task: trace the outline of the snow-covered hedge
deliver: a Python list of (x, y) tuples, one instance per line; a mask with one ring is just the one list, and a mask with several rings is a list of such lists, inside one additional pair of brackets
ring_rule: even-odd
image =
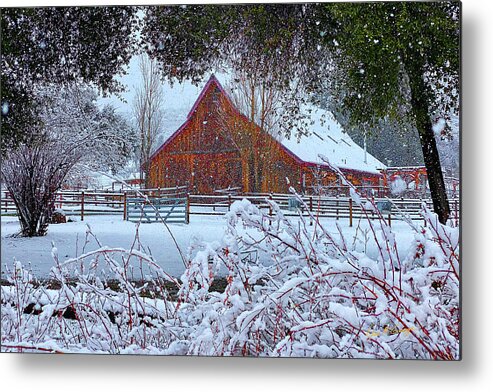
[[(61, 287), (54, 289), (35, 283), (27, 270), (19, 263), (9, 274), (10, 286), (2, 286), (2, 351), (31, 351), (197, 355), (293, 356), (337, 358), (400, 358), (459, 359), (459, 229), (441, 225), (434, 214), (423, 207), (424, 225), (408, 222), (415, 235), (407, 256), (398, 255), (394, 234), (384, 219), (368, 220), (369, 232), (377, 245), (378, 255), (373, 258), (347, 243), (341, 232), (336, 235), (330, 234), (316, 217), (288, 219), (275, 203), (271, 203), (272, 215), (268, 215), (244, 199), (233, 204), (227, 218), (227, 227), (224, 237), (213, 243), (195, 242), (190, 250), (186, 269), (180, 280), (176, 281), (158, 266), (151, 256), (133, 248), (128, 250), (105, 247), (63, 263), (59, 262), (55, 250), (51, 285), (54, 281)], [(147, 277), (148, 283), (139, 287), (129, 278), (130, 264), (136, 260), (154, 272)], [(211, 291), (211, 285), (221, 271), (227, 271), (225, 292)], [(361, 197), (359, 201), (364, 208), (379, 213), (372, 202)], [(180, 289), (173, 298), (166, 292), (170, 281)], [(102, 278), (101, 268), (105, 269), (104, 277), (118, 280), (118, 290)], [(255, 237), (244, 234), (244, 227), (259, 232)], [(76, 280), (67, 279), (77, 271)], [(247, 256), (258, 253), (258, 258)]]

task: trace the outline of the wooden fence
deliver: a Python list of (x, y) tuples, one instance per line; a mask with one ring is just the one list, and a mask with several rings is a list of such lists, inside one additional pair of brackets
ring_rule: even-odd
[[(187, 187), (174, 187), (172, 188), (154, 188), (150, 189), (121, 191), (101, 190), (86, 190), (82, 191), (64, 190), (57, 193), (55, 204), (54, 208), (62, 209), (67, 216), (79, 216), (82, 221), (85, 216), (94, 215), (123, 215), (125, 218), (125, 209), (126, 199), (140, 197), (144, 194), (150, 198), (184, 198), (187, 194)], [(0, 210), (2, 215), (16, 215), (16, 207), (8, 191), (2, 190), (1, 195)]]
[[(244, 195), (189, 195), (191, 215), (222, 215), (228, 212), (232, 203), (245, 198), (262, 209), (267, 210), (272, 214), (271, 207), (268, 200), (274, 201), (282, 209), (285, 216), (308, 216), (312, 215), (321, 218), (348, 219), (351, 226), (354, 220), (361, 218), (375, 219), (379, 216), (378, 212), (372, 210), (370, 206), (363, 208), (356, 203), (349, 197), (302, 196), (300, 202), (293, 195), (285, 194), (248, 194)], [(422, 220), (422, 203), (426, 203), (428, 208), (433, 209), (432, 200), (409, 199), (399, 198), (395, 199), (379, 198), (373, 198), (378, 210), (390, 223), (394, 219), (402, 219), (402, 214), (413, 220)], [(459, 199), (449, 199), (451, 210), (451, 218), (458, 222), (460, 216)]]
[[(311, 215), (322, 218), (347, 219), (352, 226), (353, 220), (367, 217), (376, 218), (379, 214), (368, 209), (363, 209), (349, 197), (302, 196), (303, 203), (299, 203), (293, 195), (283, 194), (254, 194), (234, 195), (230, 194), (206, 195), (186, 194), (187, 190), (184, 186), (175, 188), (159, 188), (136, 191), (129, 191), (121, 192), (89, 190), (81, 191), (62, 191), (58, 193), (55, 208), (60, 208), (69, 216), (73, 215), (80, 216), (81, 221), (87, 215), (106, 215), (111, 214), (120, 215), (125, 219), (130, 217), (134, 220), (138, 211), (142, 217), (142, 212), (135, 206), (143, 202), (138, 200), (143, 194), (154, 200), (168, 200), (167, 204), (163, 201), (163, 210), (158, 213), (166, 215), (170, 209), (169, 217), (171, 222), (176, 217), (178, 221), (189, 221), (191, 215), (206, 216), (223, 215), (227, 213), (234, 202), (246, 198), (261, 209), (272, 213), (268, 199), (278, 204), (286, 216)], [(414, 220), (421, 220), (421, 206), (424, 201), (431, 210), (432, 206), (431, 200), (407, 199), (402, 198), (389, 200), (382, 198), (374, 199), (384, 217), (390, 221), (397, 219), (403, 214)], [(14, 203), (6, 191), (2, 191), (1, 208), (2, 215), (15, 215), (16, 211)], [(449, 199), (451, 210), (451, 218), (458, 222), (460, 215), (459, 199)], [(127, 210), (129, 205), (133, 207), (133, 211)], [(173, 203), (180, 204), (172, 208)]]

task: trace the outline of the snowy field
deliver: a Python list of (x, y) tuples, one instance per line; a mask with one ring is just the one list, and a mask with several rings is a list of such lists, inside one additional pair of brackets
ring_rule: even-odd
[[(86, 244), (87, 224), (102, 246), (130, 249), (135, 240), (136, 224), (122, 220), (121, 216), (107, 216), (87, 216), (83, 222), (81, 221), (50, 225), (46, 237), (18, 238), (11, 236), (19, 231), (19, 224), (16, 217), (1, 217), (1, 249), (2, 277), (5, 277), (5, 266), (11, 267), (16, 259), (26, 266), (30, 263), (34, 275), (38, 277), (48, 277), (53, 264), (52, 243), (57, 247), (60, 262), (100, 247), (92, 237)], [(164, 270), (175, 277), (179, 277), (184, 271), (184, 264), (171, 236), (162, 223), (152, 223), (139, 225), (139, 236), (145, 252), (150, 253)], [(169, 224), (170, 229), (185, 257), (192, 241), (203, 241), (207, 242), (220, 241), (227, 227), (225, 216), (192, 216), (190, 224)], [(372, 234), (368, 229), (368, 223), (362, 221), (358, 229), (357, 219), (351, 229), (347, 219), (336, 220), (332, 218), (323, 218), (322, 223), (331, 233), (339, 235), (335, 222), (339, 224), (347, 244), (359, 251), (365, 251), (371, 257), (377, 257), (377, 252)], [(408, 224), (395, 220), (392, 224), (401, 256), (406, 254), (414, 236)], [(250, 230), (248, 234), (255, 237), (260, 234)]]

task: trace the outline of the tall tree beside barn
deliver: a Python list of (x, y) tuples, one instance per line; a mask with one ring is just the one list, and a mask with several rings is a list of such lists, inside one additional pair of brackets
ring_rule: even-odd
[[(424, 3), (406, 2), (352, 3), (327, 5), (330, 16), (338, 25), (336, 38), (332, 38), (331, 44), (337, 43), (333, 57), (337, 68), (343, 72), (337, 72), (339, 88), (333, 92), (338, 95), (353, 124), (375, 123), (384, 118), (397, 118), (400, 122), (413, 124), (418, 133), (435, 212), (443, 224), (447, 221), (450, 211), (436, 139), (451, 133), (453, 119), (457, 114), (459, 105), (460, 25), (460, 2), (428, 2)], [(435, 135), (433, 123), (443, 121), (444, 125), (441, 135)]]
[[(307, 94), (324, 93), (328, 87), (334, 95), (342, 92), (338, 101), (346, 107), (353, 123), (367, 124), (388, 117), (397, 117), (414, 123), (419, 135), (435, 211), (441, 222), (447, 222), (449, 207), (432, 125), (434, 120), (442, 117), (448, 122), (450, 112), (458, 109), (460, 18), (460, 2), (444, 2), (315, 3), (305, 4), (266, 4), (227, 6), (214, 5), (158, 8), (147, 8), (142, 37), (146, 41), (148, 53), (159, 61), (161, 70), (167, 76), (198, 81), (210, 70), (222, 66), (247, 72), (262, 65), (262, 76), (272, 78), (281, 89), (294, 82), (298, 83), (299, 90)], [(336, 83), (328, 86), (320, 81), (333, 79)], [(402, 114), (401, 107), (409, 107), (408, 114)]]
[(139, 158), (141, 177), (144, 181), (145, 188), (149, 187), (150, 157), (153, 150), (156, 146), (157, 139), (159, 134), (162, 129), (164, 118), (164, 109), (165, 97), (156, 62), (145, 55), (141, 55), (139, 59), (139, 65), (141, 82), (136, 91), (133, 104), (134, 115), (139, 135)]
[[(248, 123), (239, 121), (236, 113), (231, 113), (227, 104), (219, 105), (219, 117), (221, 124), (221, 133), (234, 144), (242, 156), (242, 160), (246, 165), (243, 170), (246, 176), (246, 187), (245, 192), (261, 192), (264, 175), (265, 171), (271, 169), (268, 167), (276, 161), (277, 150), (274, 145), (279, 130), (277, 125), (280, 119), (279, 111), (281, 100), (281, 92), (269, 87), (268, 83), (255, 75), (239, 72), (234, 75), (232, 82), (227, 88), (229, 97), (236, 108), (249, 119)], [(221, 99), (228, 99), (225, 95)]]

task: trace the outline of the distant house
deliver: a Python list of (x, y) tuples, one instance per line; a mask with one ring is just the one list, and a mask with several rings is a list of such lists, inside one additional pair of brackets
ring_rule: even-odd
[(391, 185), (397, 180), (402, 180), (405, 185), (405, 190), (402, 190), (398, 195), (416, 198), (414, 197), (426, 197), (428, 190), (427, 172), (425, 166), (409, 166), (405, 167), (388, 167), (385, 171), (385, 184)]
[(122, 181), (113, 181), (111, 185), (112, 190), (124, 190), (128, 188), (129, 189), (137, 187), (140, 188), (142, 187), (144, 183), (143, 179), (140, 178), (140, 173), (131, 173), (127, 178)]
[[(342, 129), (329, 113), (316, 108), (311, 115), (314, 123), (310, 128), (307, 136), (278, 139), (263, 131), (256, 124), (252, 124), (234, 105), (216, 77), (212, 76), (206, 84), (184, 122), (151, 156), (150, 175), (150, 183), (152, 187), (169, 187), (187, 185), (192, 193), (209, 194), (233, 187), (243, 192), (263, 192), (286, 193), (291, 185), (302, 193), (315, 193), (324, 188), (328, 188), (339, 185), (337, 176), (318, 155), (323, 154), (333, 166), (338, 167), (354, 185), (377, 188), (384, 183), (381, 171), (385, 166), (355, 143)], [(242, 139), (242, 135), (228, 129), (228, 124), (249, 134), (249, 139)], [(320, 124), (320, 119), (328, 114), (324, 124)], [(227, 113), (228, 120), (224, 121)]]

